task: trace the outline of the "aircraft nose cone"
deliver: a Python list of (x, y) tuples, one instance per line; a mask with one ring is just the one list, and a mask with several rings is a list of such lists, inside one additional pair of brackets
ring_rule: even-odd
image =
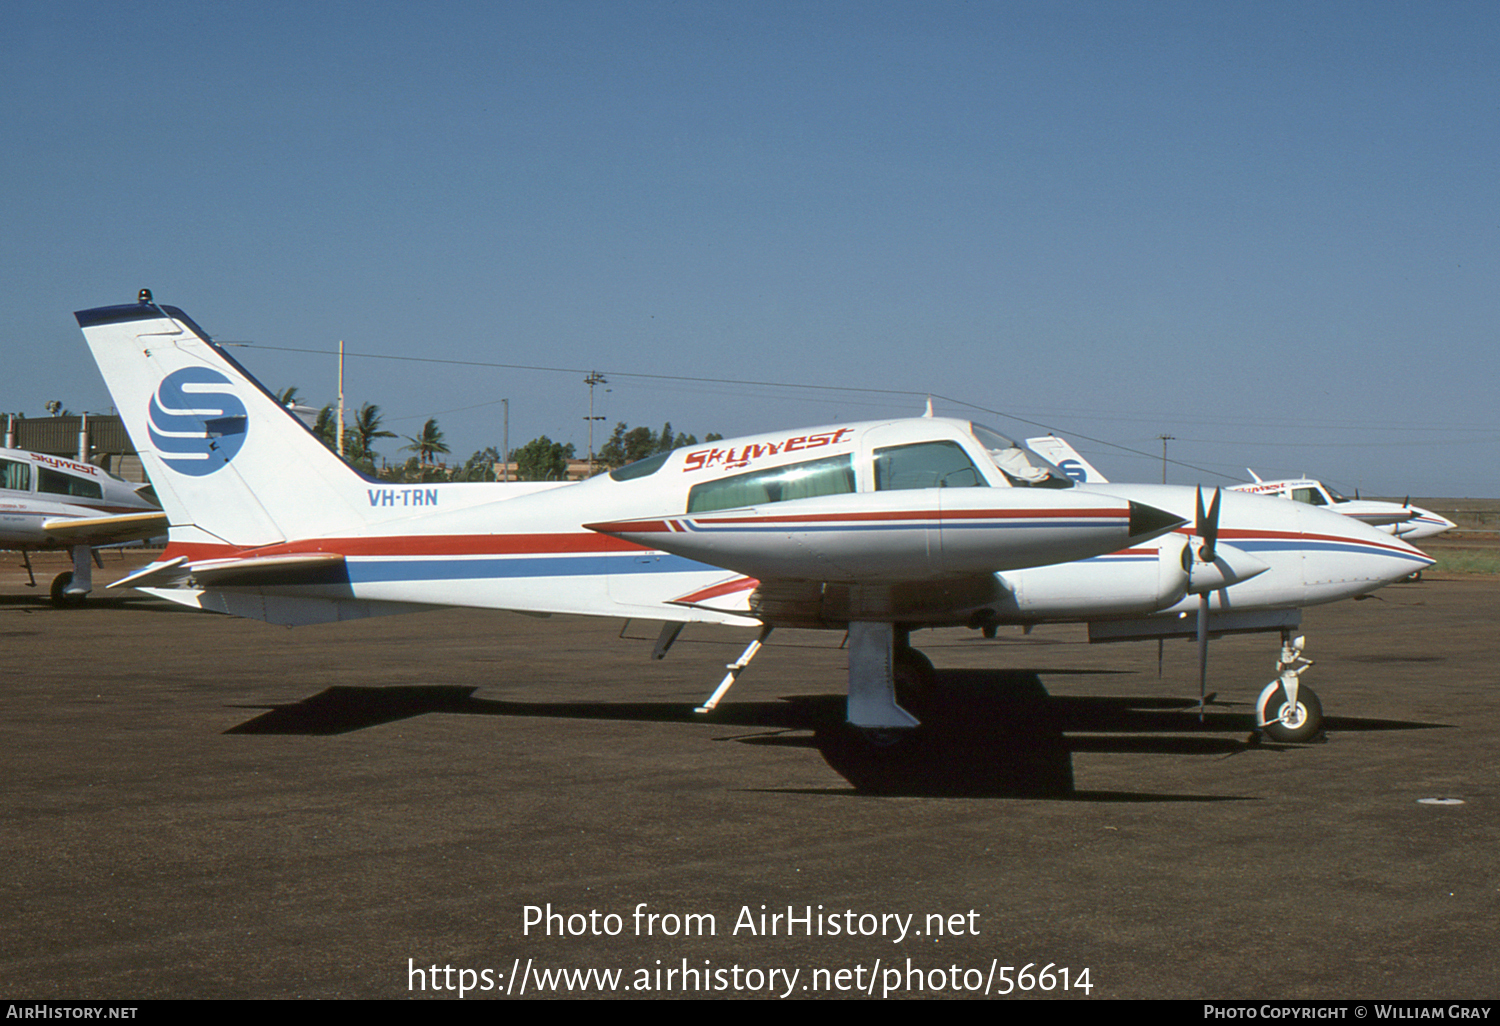
[(1188, 522), (1184, 518), (1144, 503), (1129, 501), (1129, 534), (1132, 542), (1159, 536)]

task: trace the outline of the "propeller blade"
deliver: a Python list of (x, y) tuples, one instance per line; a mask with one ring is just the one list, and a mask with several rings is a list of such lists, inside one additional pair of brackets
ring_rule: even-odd
[(1218, 527), (1220, 503), (1222, 489), (1216, 488), (1209, 506), (1205, 512), (1201, 486), (1197, 493), (1197, 504), (1195, 529), (1202, 542), (1198, 555), (1203, 562), (1210, 563), (1214, 562)]
[[(1206, 510), (1200, 485), (1197, 492), (1195, 530), (1201, 540), (1197, 555), (1202, 562), (1212, 564), (1215, 560), (1222, 488), (1216, 488)], [(1210, 606), (1210, 591), (1204, 591), (1200, 593), (1197, 620), (1197, 634), (1200, 687), (1200, 724), (1204, 720), (1206, 700), (1206, 688), (1208, 629)]]
[(1200, 724), (1204, 722), (1204, 717), (1206, 702), (1206, 666), (1208, 641), (1209, 593), (1205, 592), (1199, 596), (1199, 604), (1197, 620), (1197, 636), (1200, 689)]

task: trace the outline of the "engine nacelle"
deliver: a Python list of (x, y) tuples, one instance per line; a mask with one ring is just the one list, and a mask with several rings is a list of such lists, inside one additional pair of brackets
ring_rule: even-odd
[(995, 611), (997, 621), (1016, 619), (1025, 621), (1086, 616), (1096, 618), (1152, 612), (1174, 606), (1188, 593), (1189, 573), (1185, 568), (1188, 537), (1173, 533), (1154, 543), (1064, 565), (1039, 567), (997, 574), (1006, 591)]

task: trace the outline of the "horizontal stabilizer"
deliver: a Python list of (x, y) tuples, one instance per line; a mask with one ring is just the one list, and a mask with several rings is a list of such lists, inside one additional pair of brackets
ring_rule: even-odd
[(114, 583), (108, 587), (158, 587), (194, 585), (200, 588), (311, 585), (316, 584), (347, 583), (343, 555), (335, 553), (305, 553), (279, 556), (189, 561), (184, 557), (146, 567), (139, 572)]

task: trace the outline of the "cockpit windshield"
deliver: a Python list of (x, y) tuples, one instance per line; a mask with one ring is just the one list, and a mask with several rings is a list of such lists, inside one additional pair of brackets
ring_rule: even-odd
[(1059, 468), (1027, 448), (989, 428), (971, 422), (970, 430), (983, 447), (991, 460), (1013, 487), (1070, 488), (1074, 483)]

